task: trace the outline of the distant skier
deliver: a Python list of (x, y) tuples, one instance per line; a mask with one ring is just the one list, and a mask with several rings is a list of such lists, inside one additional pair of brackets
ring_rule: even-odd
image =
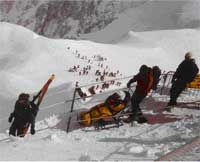
[[(10, 115), (9, 119), (7, 120), (11, 123), (12, 121), (11, 128), (10, 126), (9, 133), (9, 135), (24, 137), (28, 129), (30, 123), (31, 125), (31, 129), (30, 131), (32, 135), (35, 134), (35, 117), (37, 113), (38, 109), (36, 105), (32, 102), (29, 101), (29, 94), (21, 93), (23, 94), (20, 94), (17, 101), (16, 101), (14, 110)], [(14, 121), (12, 123), (13, 117), (14, 119)]]
[(139, 70), (139, 73), (136, 75), (131, 79), (129, 81), (127, 84), (127, 87), (130, 88), (130, 87), (133, 82), (137, 82), (137, 85), (135, 90), (131, 98), (131, 103), (132, 113), (129, 117), (125, 122), (137, 121), (142, 123), (145, 122), (146, 122), (146, 120), (142, 115), (141, 109), (140, 109), (139, 105), (142, 101), (147, 95), (151, 88), (153, 84), (153, 74), (152, 69), (145, 65), (142, 65)]
[(88, 92), (89, 91), (91, 95), (95, 95), (96, 94), (95, 90), (95, 86), (90, 86), (92, 87), (88, 88)]
[(177, 103), (176, 101), (178, 97), (181, 93), (186, 87), (187, 83), (189, 83), (194, 80), (195, 76), (198, 74), (199, 70), (196, 64), (194, 59), (192, 59), (192, 54), (191, 52), (187, 52), (185, 55), (185, 59), (181, 63), (176, 70), (176, 72), (174, 74), (171, 83), (172, 81), (172, 86), (170, 90), (170, 100), (168, 104), (168, 106), (176, 105)]

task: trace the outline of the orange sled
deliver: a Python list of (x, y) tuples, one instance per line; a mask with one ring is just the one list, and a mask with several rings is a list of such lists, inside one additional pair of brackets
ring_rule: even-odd
[(118, 113), (125, 109), (129, 100), (130, 100), (130, 94), (126, 91), (121, 91), (111, 95), (106, 99), (104, 103), (101, 103), (93, 107), (89, 110), (86, 112), (80, 112), (80, 119), (79, 123), (82, 125), (87, 126), (95, 125), (95, 123), (96, 123), (103, 120), (107, 118), (113, 117)]

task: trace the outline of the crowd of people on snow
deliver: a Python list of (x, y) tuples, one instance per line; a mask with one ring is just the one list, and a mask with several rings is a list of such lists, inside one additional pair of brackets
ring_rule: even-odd
[[(149, 67), (146, 65), (142, 65), (139, 70), (139, 71), (133, 78), (129, 80), (127, 84), (127, 88), (131, 88), (131, 83), (137, 82), (135, 90), (130, 98), (131, 102), (131, 112), (129, 116), (125, 122), (138, 121), (139, 117), (143, 115), (139, 105), (144, 99), (150, 91), (151, 89), (156, 90), (159, 82), (161, 73), (161, 69), (157, 66)], [(10, 135), (17, 136), (23, 136), (27, 130), (28, 126), (31, 125), (31, 134), (35, 134), (35, 114), (39, 108), (29, 101), (29, 95), (22, 93), (16, 102), (14, 110), (10, 115), (8, 120), (10, 123), (12, 122), (9, 132)], [(181, 93), (186, 87), (187, 83), (193, 81), (195, 77), (198, 73), (199, 69), (196, 64), (194, 59), (192, 57), (192, 52), (188, 52), (185, 54), (185, 58), (180, 64), (176, 70), (171, 81), (172, 85), (170, 91), (170, 99), (167, 106), (172, 106), (177, 104), (177, 99)], [(105, 71), (102, 72), (106, 76), (112, 75), (113, 77), (120, 73), (117, 71), (116, 73)], [(90, 94), (95, 94), (95, 88), (97, 88), (93, 86), (89, 88)], [(101, 77), (100, 71), (101, 70), (97, 70), (95, 74)], [(109, 85), (102, 85), (102, 89)], [(105, 102), (110, 110), (110, 106)], [(78, 81), (76, 85), (78, 88)], [(25, 127), (21, 127), (22, 124)], [(120, 101), (118, 104), (120, 105)]]
[[(88, 87), (88, 92), (92, 95), (97, 93), (97, 91), (101, 93), (104, 90), (111, 88), (109, 87), (115, 85), (119, 87), (120, 87), (122, 83), (119, 81), (115, 81), (114, 79), (117, 77), (122, 76), (122, 74), (120, 74), (119, 70), (113, 71), (111, 71), (108, 65), (105, 65), (104, 61), (108, 60), (107, 59), (106, 57), (102, 57), (101, 55), (95, 55), (91, 57), (93, 58), (88, 58), (88, 57), (83, 55), (83, 56), (76, 50), (77, 51), (73, 52), (76, 56), (78, 58), (86, 61), (86, 65), (83, 67), (82, 68), (79, 64), (69, 68), (68, 71), (69, 72), (77, 72), (79, 76), (86, 76), (90, 74), (95, 71), (94, 75), (96, 76), (95, 82), (104, 82), (102, 83), (96, 84), (98, 85)], [(79, 88), (78, 94), (84, 99), (87, 95)], [(96, 71), (94, 70), (96, 67), (91, 68), (95, 61), (98, 62)], [(70, 47), (68, 47), (68, 50), (70, 50)], [(104, 81), (106, 80), (110, 80), (111, 81)], [(113, 80), (111, 80), (112, 79), (113, 77)], [(76, 85), (78, 85), (77, 83)]]

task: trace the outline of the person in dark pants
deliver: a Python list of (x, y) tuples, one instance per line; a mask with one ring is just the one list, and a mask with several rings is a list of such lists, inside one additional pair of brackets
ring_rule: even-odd
[[(9, 135), (24, 137), (27, 131), (30, 124), (31, 124), (31, 130), (30, 130), (32, 135), (35, 134), (35, 116), (37, 112), (37, 107), (34, 103), (30, 102), (29, 101), (29, 94), (22, 93), (21, 95), (20, 93), (18, 100), (16, 101), (14, 110), (10, 115), (8, 120), (11, 124), (12, 121), (11, 128), (10, 126), (9, 133)], [(14, 119), (14, 121), (12, 123), (13, 117)]]
[(177, 104), (177, 99), (184, 89), (186, 88), (187, 84), (194, 80), (195, 76), (198, 74), (199, 70), (196, 64), (194, 59), (192, 59), (192, 54), (191, 52), (187, 52), (185, 55), (185, 60), (181, 62), (181, 63), (176, 70), (176, 71), (173, 76), (172, 81), (172, 86), (170, 90), (170, 101), (168, 102), (168, 106), (172, 106)]
[(160, 80), (161, 73), (161, 69), (157, 66), (153, 66), (152, 68), (153, 74), (153, 81), (152, 90), (156, 91), (157, 90), (157, 86)]
[(127, 122), (135, 120), (137, 121), (138, 120), (138, 116), (141, 116), (142, 114), (139, 104), (141, 103), (144, 98), (145, 98), (152, 87), (153, 83), (153, 74), (152, 69), (145, 65), (142, 65), (140, 68), (139, 73), (136, 75), (131, 79), (129, 81), (127, 84), (127, 87), (130, 88), (130, 87), (133, 82), (137, 82), (137, 85), (135, 90), (131, 98), (131, 101), (132, 115), (129, 117)]

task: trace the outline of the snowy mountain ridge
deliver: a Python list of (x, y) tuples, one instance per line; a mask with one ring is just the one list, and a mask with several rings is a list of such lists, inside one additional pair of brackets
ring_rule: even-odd
[(92, 31), (96, 31), (104, 27), (118, 17), (118, 14), (122, 13), (126, 8), (135, 7), (146, 2), (144, 1), (139, 2), (137, 1), (134, 2), (130, 1), (104, 1), (106, 0), (90, 1), (85, 0), (81, 1), (67, 1), (69, 0), (61, 1), (55, 1), (47, 0), (43, 1), (37, 0), (28, 0), (24, 1), (20, 0), (18, 1), (0, 1), (0, 15), (1, 21), (5, 21), (24, 26), (39, 34), (44, 35), (48, 37), (54, 38), (58, 38), (77, 37), (77, 34), (82, 33), (87, 33)]
[[(52, 38), (72, 38), (83, 39), (79, 37), (82, 34), (95, 33), (115, 24), (115, 21), (121, 21), (127, 32), (131, 30), (136, 31), (164, 30), (168, 29), (189, 28), (198, 28), (200, 25), (200, 17), (199, 8), (200, 4), (198, 0), (194, 0), (188, 1), (184, 0), (176, 1), (167, 0), (169, 1), (158, 0), (154, 1), (150, 0), (146, 0), (120, 1), (108, 0), (89, 1), (85, 0), (79, 1), (56, 1), (46, 0), (42, 1), (38, 0), (28, 0), (8, 1), (4, 0), (0, 2), (0, 20), (3, 21), (21, 25), (41, 35)], [(101, 42), (103, 41), (92, 37), (91, 40), (97, 39), (95, 40)], [(112, 28), (115, 34), (119, 32), (114, 30), (116, 28)], [(87, 34), (84, 38), (90, 39)], [(108, 32), (107, 34), (112, 34)]]

